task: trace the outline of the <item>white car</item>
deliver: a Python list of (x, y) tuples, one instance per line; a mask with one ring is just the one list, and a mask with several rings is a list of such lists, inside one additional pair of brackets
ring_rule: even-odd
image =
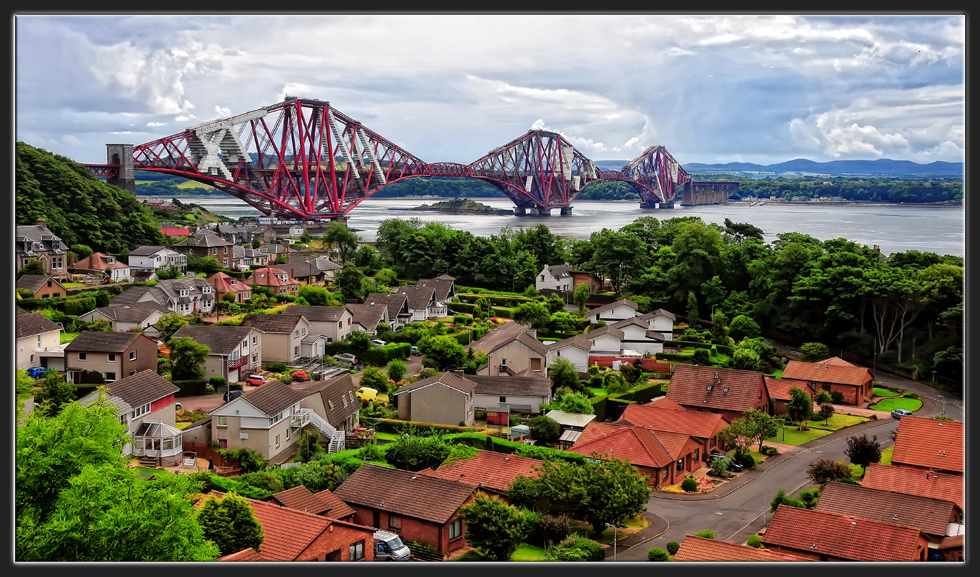
[(376, 346), (382, 347), (387, 345), (387, 342), (383, 340), (379, 339), (374, 339), (370, 342)]
[(339, 354), (333, 355), (333, 359), (338, 362), (343, 363), (349, 364), (351, 366), (357, 365), (357, 360), (355, 356), (348, 353), (341, 353)]

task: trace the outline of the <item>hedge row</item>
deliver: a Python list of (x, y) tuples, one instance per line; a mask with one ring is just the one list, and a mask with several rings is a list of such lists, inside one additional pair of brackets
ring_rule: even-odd
[(509, 307), (516, 306), (522, 303), (538, 301), (539, 299), (522, 296), (509, 296), (505, 295), (501, 296), (489, 294), (481, 294), (457, 293), (458, 299), (469, 301), (466, 303), (451, 303), (454, 309), (456, 304), (465, 304), (474, 303), (479, 299), (484, 298), (488, 300), (492, 306), (505, 306)]
[(706, 343), (692, 341), (678, 340), (669, 340), (664, 342), (664, 346), (670, 346), (680, 348), (701, 348), (710, 350), (714, 350), (722, 354), (731, 355), (734, 349), (729, 345)]
[(34, 312), (41, 309), (53, 309), (68, 315), (77, 316), (103, 306), (108, 306), (110, 297), (107, 293), (101, 292), (90, 296), (78, 297), (26, 298), (15, 302), (19, 307), (29, 312)]
[(487, 332), (486, 326), (480, 326), (471, 328), (468, 335), (466, 331), (453, 335), (457, 342), (465, 347), (474, 341), (483, 337)]

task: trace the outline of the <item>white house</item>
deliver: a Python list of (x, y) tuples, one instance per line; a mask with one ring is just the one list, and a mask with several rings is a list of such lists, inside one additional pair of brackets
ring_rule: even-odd
[(571, 267), (567, 264), (561, 265), (545, 265), (541, 272), (540, 271), (535, 280), (535, 288), (539, 291), (546, 289), (562, 291), (569, 291), (573, 290), (575, 280), (571, 272)]
[(172, 266), (176, 267), (182, 274), (186, 273), (187, 267), (187, 259), (186, 255), (167, 247), (159, 246), (141, 246), (127, 254), (129, 265), (134, 272), (137, 270), (147, 270), (158, 271), (162, 269), (168, 269)]
[(546, 376), (528, 376), (524, 377), (477, 375), (465, 375), (465, 378), (476, 383), (474, 391), (474, 407), (478, 410), (502, 411), (506, 409), (511, 413), (519, 413), (527, 415), (540, 415), (540, 404), (547, 404), (551, 402), (551, 379)]
[(16, 327), (16, 369), (26, 369), (33, 366), (48, 367), (42, 358), (42, 352), (52, 350), (61, 350), (61, 367), (63, 371), (63, 351), (60, 344), (60, 336), (63, 331), (61, 324), (55, 323), (39, 313), (28, 313), (19, 307), (15, 307), (16, 313), (15, 323)]
[(581, 375), (587, 373), (589, 365), (589, 357), (592, 343), (584, 334), (574, 336), (551, 344), (547, 346), (548, 352), (548, 366), (553, 366), (558, 359), (564, 359), (570, 362)]
[(647, 326), (649, 330), (659, 333), (664, 341), (673, 339), (673, 329), (676, 322), (676, 315), (663, 309), (658, 309), (639, 316), (638, 318), (647, 322)]
[(626, 319), (631, 318), (638, 315), (638, 305), (635, 303), (626, 299), (621, 300), (590, 310), (584, 315), (590, 322), (595, 323), (601, 320), (608, 324), (614, 323)]

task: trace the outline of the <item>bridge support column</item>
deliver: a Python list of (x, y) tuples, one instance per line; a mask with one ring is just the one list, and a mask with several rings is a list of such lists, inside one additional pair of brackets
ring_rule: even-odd
[(542, 217), (547, 217), (551, 216), (551, 209), (547, 207), (534, 207), (537, 216)]
[(665, 202), (660, 202), (657, 208), (660, 209), (674, 209), (674, 202), (672, 201), (669, 201)]
[(572, 207), (570, 206), (568, 207), (561, 207), (560, 212), (560, 216), (571, 216), (572, 212)]
[(521, 206), (517, 206), (514, 208), (514, 212), (515, 216), (527, 216), (526, 207)]
[(107, 144), (107, 164), (119, 165), (118, 176), (114, 177), (107, 177), (106, 182), (111, 185), (135, 194), (136, 190), (135, 181), (133, 159), (133, 144)]

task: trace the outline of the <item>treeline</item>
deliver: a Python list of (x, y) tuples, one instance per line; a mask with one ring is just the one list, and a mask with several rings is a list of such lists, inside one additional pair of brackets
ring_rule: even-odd
[(86, 245), (103, 252), (116, 253), (136, 245), (163, 245), (166, 241), (153, 214), (130, 193), (112, 186), (92, 176), (87, 168), (67, 158), (33, 147), (22, 142), (16, 142), (16, 200), (15, 221), (17, 225), (35, 224), (38, 219), (44, 219), (49, 230), (63, 241), (66, 247), (78, 244)]
[(523, 292), (546, 265), (569, 263), (573, 268), (609, 278), (619, 296), (637, 302), (644, 311), (664, 308), (692, 321), (707, 320), (727, 322), (742, 314), (756, 321), (763, 330), (771, 329), (825, 344), (831, 348), (907, 368), (956, 379), (962, 377), (963, 299), (963, 257), (915, 251), (886, 255), (842, 238), (824, 241), (800, 233), (784, 233), (771, 243), (762, 241), (762, 231), (752, 225), (726, 221), (725, 226), (704, 222), (698, 217), (680, 217), (662, 220), (647, 215), (620, 229), (595, 231), (588, 240), (559, 238), (544, 225), (526, 229), (502, 228), (499, 234), (485, 237), (418, 219), (386, 219), (378, 227), (376, 248), (384, 266), (392, 268), (400, 278), (419, 279), (449, 273), (459, 285)]
[(796, 196), (811, 199), (825, 197), (838, 197), (846, 201), (892, 203), (962, 203), (964, 196), (964, 184), (962, 179), (949, 179), (865, 178), (819, 177), (810, 176), (793, 178), (784, 177), (763, 179), (714, 177), (710, 180), (728, 180), (740, 182), (731, 199), (758, 198), (767, 199), (773, 197), (789, 200)]

